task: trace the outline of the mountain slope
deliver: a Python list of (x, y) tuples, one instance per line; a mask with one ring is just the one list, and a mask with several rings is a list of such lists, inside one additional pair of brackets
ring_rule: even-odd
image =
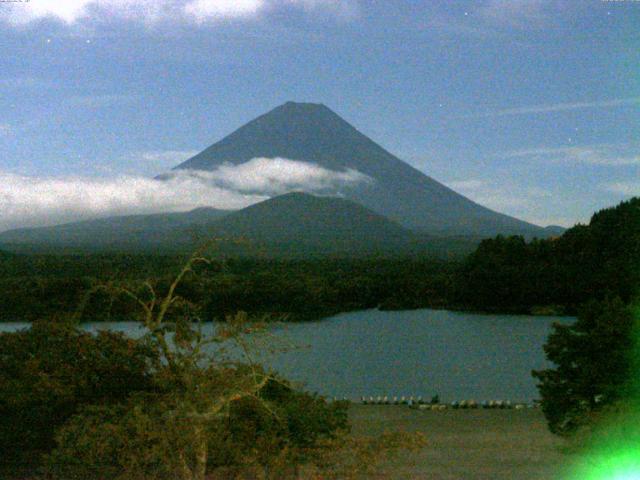
[[(361, 205), (347, 199), (312, 195), (300, 192), (296, 192), (275, 197), (230, 214), (214, 223), (203, 232), (205, 236), (223, 239), (218, 249), (225, 252), (283, 258), (290, 257), (334, 256), (355, 257), (376, 255), (387, 256), (422, 255), (444, 258), (460, 257), (473, 251), (480, 241), (479, 238), (448, 238), (435, 237), (411, 231)], [(240, 246), (232, 245), (240, 239)]]
[(350, 200), (333, 197), (321, 197), (298, 192), (275, 197), (234, 212), (227, 212), (210, 209), (198, 209), (191, 212), (141, 216), (118, 217), (73, 223), (59, 226), (16, 230), (0, 233), (0, 248), (17, 252), (70, 253), (105, 251), (158, 253), (191, 252), (202, 239), (217, 238), (216, 252), (234, 255), (297, 258), (331, 255), (335, 256), (400, 255), (424, 254), (441, 257), (457, 256), (471, 252), (479, 242), (480, 238), (437, 238), (413, 232), (382, 216)]
[(413, 233), (391, 221), (351, 201), (333, 197), (318, 197), (303, 193), (289, 193), (253, 205), (233, 213), (211, 225), (209, 235), (225, 239), (248, 239), (245, 249), (266, 248), (269, 252), (296, 255), (304, 254), (337, 253), (390, 252), (394, 250), (407, 251), (414, 239)]
[(12, 230), (0, 233), (0, 243), (7, 249), (22, 251), (45, 251), (50, 252), (70, 250), (75, 251), (111, 250), (150, 251), (159, 246), (166, 248), (179, 249), (191, 244), (191, 231), (203, 225), (208, 225), (226, 215), (230, 212), (209, 208), (200, 208), (187, 212), (122, 216), (76, 222), (50, 227), (28, 228)]
[(273, 158), (278, 157), (315, 163), (331, 170), (355, 169), (373, 178), (375, 182), (349, 187), (341, 187), (339, 193), (409, 228), (433, 234), (494, 236), (499, 233), (546, 237), (548, 233), (542, 228), (490, 210), (469, 200), (402, 161), (364, 135), (324, 105), (289, 102), (255, 119), (197, 155), (176, 167), (176, 169), (212, 170), (226, 163), (237, 165), (259, 157)]

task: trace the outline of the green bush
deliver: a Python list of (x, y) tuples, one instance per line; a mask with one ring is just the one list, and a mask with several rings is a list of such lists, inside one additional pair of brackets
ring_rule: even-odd
[(555, 368), (532, 372), (540, 382), (538, 386), (542, 399), (542, 408), (552, 432), (559, 434), (569, 434), (591, 422), (602, 409), (619, 401), (631, 398), (633, 394), (633, 374), (635, 342), (635, 319), (632, 309), (617, 298), (599, 302), (593, 301), (583, 307), (576, 322), (571, 325), (556, 324), (544, 348), (548, 359), (555, 364)]
[(174, 445), (170, 445), (169, 438), (179, 438), (173, 430), (169, 436), (172, 424), (163, 421), (161, 405), (156, 404), (155, 399), (144, 396), (135, 396), (125, 403), (106, 405), (88, 406), (72, 417), (59, 429), (56, 435), (57, 446), (45, 460), (45, 470), (49, 477), (67, 480), (94, 479), (106, 480), (113, 479), (150, 479), (175, 477), (179, 466), (174, 464), (170, 450)]
[[(210, 262), (195, 253), (169, 285), (154, 286), (151, 281), (140, 285), (114, 282), (99, 288), (111, 296), (128, 298), (139, 306), (146, 335), (140, 340), (129, 339), (120, 334), (102, 332), (95, 335), (80, 331), (75, 324), (50, 322), (34, 324), (31, 329), (2, 335), (0, 339), (0, 408), (4, 446), (15, 452), (25, 448), (48, 452), (44, 466), (49, 477), (67, 480), (85, 478), (108, 480), (171, 478), (186, 480), (205, 480), (209, 472), (221, 468), (287, 469), (304, 461), (310, 450), (322, 440), (331, 440), (346, 427), (346, 405), (328, 404), (321, 398), (296, 391), (287, 383), (266, 371), (252, 360), (254, 350), (270, 337), (261, 324), (250, 322), (244, 313), (229, 316), (226, 323), (215, 325), (213, 334), (206, 336), (201, 331), (197, 306), (178, 294), (180, 285), (193, 275), (195, 264)], [(240, 352), (240, 358), (230, 352)]]
[(46, 451), (53, 446), (54, 432), (84, 405), (116, 403), (124, 400), (134, 391), (149, 390), (153, 384), (148, 364), (153, 354), (145, 345), (113, 332), (101, 332), (96, 335), (83, 332), (71, 323), (63, 321), (35, 322), (31, 328), (16, 332), (0, 334), (0, 448), (4, 460), (11, 459), (21, 452)]
[[(193, 466), (187, 459), (195, 455), (189, 442), (191, 424), (185, 419), (168, 417), (166, 399), (163, 395), (136, 394), (125, 403), (85, 407), (61, 427), (56, 436), (57, 446), (47, 458), (45, 464), (47, 473), (54, 479), (73, 479), (96, 478), (107, 480), (180, 478), (183, 468), (181, 457), (192, 470)], [(298, 464), (308, 460), (308, 454), (319, 442), (334, 439), (338, 433), (347, 430), (346, 405), (340, 402), (331, 404), (319, 397), (295, 391), (284, 383), (272, 381), (259, 393), (260, 399), (247, 397), (231, 404), (229, 415), (209, 424), (206, 433), (208, 440), (208, 471), (224, 468), (264, 467), (284, 458), (287, 464)], [(175, 455), (176, 450), (185, 452), (183, 457)]]

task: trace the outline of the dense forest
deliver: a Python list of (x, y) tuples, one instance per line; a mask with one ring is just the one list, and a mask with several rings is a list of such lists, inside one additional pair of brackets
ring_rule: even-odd
[(640, 283), (640, 198), (634, 198), (615, 207), (602, 210), (593, 215), (588, 225), (578, 225), (568, 230), (560, 237), (544, 240), (535, 240), (528, 243), (521, 237), (498, 237), (483, 241), (475, 252), (469, 256), (458, 273), (455, 283), (454, 303), (476, 310), (495, 312), (526, 312), (547, 310), (573, 314), (587, 301), (603, 299), (607, 297), (618, 297), (626, 303), (631, 301)]
[[(204, 321), (222, 319), (238, 310), (290, 321), (319, 319), (339, 312), (372, 308), (392, 309), (445, 308), (485, 312), (574, 314), (584, 302), (611, 296), (630, 301), (640, 280), (640, 199), (636, 198), (594, 214), (589, 225), (577, 225), (556, 238), (526, 242), (521, 236), (486, 239), (464, 260), (444, 260), (420, 256), (397, 258), (390, 257), (344, 258), (327, 257), (304, 260), (283, 260), (259, 258), (216, 258), (209, 264), (202, 265), (182, 282), (178, 293), (197, 308)], [(86, 321), (131, 319), (137, 306), (126, 296), (114, 297), (95, 287), (106, 285), (124, 287), (148, 280), (161, 290), (167, 287), (187, 256), (178, 255), (93, 254), (89, 255), (20, 255), (0, 253), (0, 321), (34, 320), (65, 315), (85, 305), (86, 311), (101, 312), (98, 319), (95, 313), (81, 317)]]
[[(271, 318), (292, 321), (317, 319), (344, 311), (372, 308), (395, 309), (447, 306), (447, 295), (458, 264), (438, 260), (410, 258), (404, 259), (373, 258), (365, 259), (323, 259), (303, 261), (246, 259), (214, 260), (210, 265), (200, 265), (195, 274), (185, 277), (177, 293), (198, 308), (203, 320), (220, 320), (239, 310), (258, 315), (267, 315)], [(166, 288), (186, 258), (180, 256), (116, 255), (57, 256), (52, 255), (10, 255), (0, 261), (0, 289), (11, 294), (0, 297), (0, 319), (4, 321), (32, 320), (65, 315), (85, 304), (84, 310), (94, 312), (81, 318), (85, 321), (118, 320), (131, 319), (138, 311), (137, 305), (125, 296), (113, 297), (102, 291), (93, 291), (100, 285), (116, 285), (124, 287), (148, 280), (161, 291)]]

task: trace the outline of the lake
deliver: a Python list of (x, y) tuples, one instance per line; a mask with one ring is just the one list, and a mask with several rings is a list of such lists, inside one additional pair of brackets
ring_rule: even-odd
[[(273, 325), (273, 332), (296, 345), (297, 349), (269, 358), (269, 363), (287, 378), (303, 383), (307, 389), (324, 395), (356, 399), (362, 396), (422, 396), (427, 399), (436, 394), (444, 401), (471, 399), (479, 401), (497, 399), (528, 402), (539, 397), (530, 370), (549, 367), (542, 348), (554, 322), (571, 323), (573, 318), (496, 315), (483, 315), (423, 309), (410, 311), (385, 311), (371, 310), (346, 313), (316, 322)], [(141, 335), (139, 324), (126, 322), (85, 324), (84, 328), (91, 331), (106, 329), (121, 331), (133, 336)], [(0, 324), (0, 331), (14, 330), (29, 325), (18, 323)]]

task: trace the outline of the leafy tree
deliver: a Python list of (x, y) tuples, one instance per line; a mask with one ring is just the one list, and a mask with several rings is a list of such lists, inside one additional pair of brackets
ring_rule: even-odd
[(149, 390), (152, 386), (149, 362), (154, 352), (140, 343), (113, 332), (101, 332), (95, 335), (80, 331), (73, 323), (66, 321), (34, 322), (31, 328), (16, 332), (0, 334), (0, 450), (6, 457), (12, 457), (20, 452), (46, 450), (52, 447), (54, 431), (84, 405), (116, 403), (126, 399), (131, 392)]
[[(320, 438), (331, 438), (337, 430), (346, 427), (346, 414), (338, 407), (329, 407), (323, 400), (293, 392), (287, 384), (265, 370), (253, 360), (254, 343), (262, 340), (261, 325), (249, 322), (246, 315), (241, 313), (227, 319), (226, 323), (213, 325), (213, 334), (204, 336), (196, 315), (198, 309), (176, 293), (182, 280), (193, 271), (195, 264), (209, 261), (196, 254), (187, 263), (162, 295), (147, 281), (141, 291), (132, 291), (127, 286), (109, 285), (103, 287), (114, 294), (128, 296), (140, 306), (146, 331), (145, 342), (155, 353), (153, 368), (154, 391), (132, 396), (121, 404), (93, 406), (79, 413), (60, 429), (57, 437), (58, 445), (48, 459), (49, 472), (59, 478), (93, 477), (99, 472), (101, 478), (141, 478), (166, 477), (188, 480), (202, 480), (215, 465), (254, 463), (266, 464), (290, 451), (295, 452), (313, 445)], [(295, 463), (296, 455), (289, 459)]]
[(617, 297), (599, 302), (593, 301), (584, 306), (576, 322), (570, 325), (556, 324), (544, 348), (548, 359), (555, 364), (555, 368), (532, 372), (540, 382), (538, 386), (542, 399), (542, 408), (552, 432), (559, 434), (569, 434), (588, 422), (593, 415), (604, 407), (631, 396), (633, 392), (631, 377), (634, 359), (635, 334), (635, 321), (632, 309)]
[(270, 469), (299, 465), (314, 459), (318, 443), (337, 440), (338, 434), (347, 428), (346, 405), (338, 403), (328, 404), (323, 399), (293, 390), (283, 382), (270, 382), (260, 393), (259, 398), (246, 397), (231, 404), (226, 414), (205, 423), (201, 434), (206, 438), (206, 450), (200, 450), (201, 439), (194, 435), (192, 417), (174, 417), (176, 404), (168, 404), (166, 397), (144, 394), (134, 395), (126, 403), (107, 405), (89, 406), (70, 419), (57, 433), (57, 447), (47, 459), (47, 472), (55, 478), (66, 479), (85, 478), (116, 479), (197, 478), (196, 456), (206, 454), (206, 467), (202, 470), (209, 474), (222, 470), (246, 470), (252, 468)]
[[(248, 321), (248, 315), (225, 312), (228, 322), (213, 325), (213, 334), (204, 336), (199, 317), (203, 310), (198, 302), (214, 283), (220, 269), (207, 270), (208, 260), (195, 254), (175, 278), (164, 275), (142, 283), (135, 280), (146, 273), (152, 278), (153, 268), (118, 277), (105, 284), (93, 278), (68, 285), (86, 299), (74, 319), (108, 317), (113, 310), (132, 315), (134, 305), (147, 333), (139, 341), (111, 333), (90, 334), (80, 330), (75, 322), (58, 322), (51, 319), (33, 324), (31, 329), (0, 336), (0, 441), (4, 460), (24, 447), (37, 449), (38, 457), (27, 451), (28, 475), (37, 467), (39, 453), (46, 453), (46, 471), (53, 477), (67, 480), (78, 478), (124, 479), (169, 478), (197, 480), (225, 468), (270, 479), (296, 475), (302, 464), (314, 478), (352, 478), (356, 471), (368, 468), (396, 447), (424, 445), (419, 436), (390, 435), (390, 442), (347, 438), (347, 407), (344, 402), (327, 403), (323, 398), (294, 390), (289, 383), (268, 372), (253, 360), (254, 352), (278, 346), (261, 325)], [(332, 263), (312, 263), (318, 278), (291, 264), (264, 264), (265, 272), (251, 288), (264, 293), (254, 306), (258, 311), (266, 305), (286, 305), (286, 297), (275, 288), (263, 288), (276, 279), (280, 286), (299, 293), (299, 308), (305, 309), (310, 294), (319, 312), (339, 297), (330, 284), (341, 275), (334, 274)], [(68, 274), (53, 278), (53, 292), (76, 274), (84, 272), (83, 258), (22, 258), (12, 267), (0, 263), (0, 275), (23, 262), (38, 271), (60, 261)], [(84, 257), (85, 262), (107, 267), (111, 263), (141, 261), (143, 266), (148, 259), (104, 257)], [(373, 268), (377, 263), (347, 264), (345, 270), (387, 277)], [(388, 266), (399, 277), (405, 268), (394, 263)], [(257, 263), (237, 269), (246, 276)], [(339, 291), (354, 289), (354, 285), (346, 281)], [(11, 475), (23, 478), (23, 473), (12, 470)], [(239, 293), (250, 299), (251, 291)], [(71, 310), (62, 303), (55, 308)], [(294, 271), (298, 277), (287, 278)]]

